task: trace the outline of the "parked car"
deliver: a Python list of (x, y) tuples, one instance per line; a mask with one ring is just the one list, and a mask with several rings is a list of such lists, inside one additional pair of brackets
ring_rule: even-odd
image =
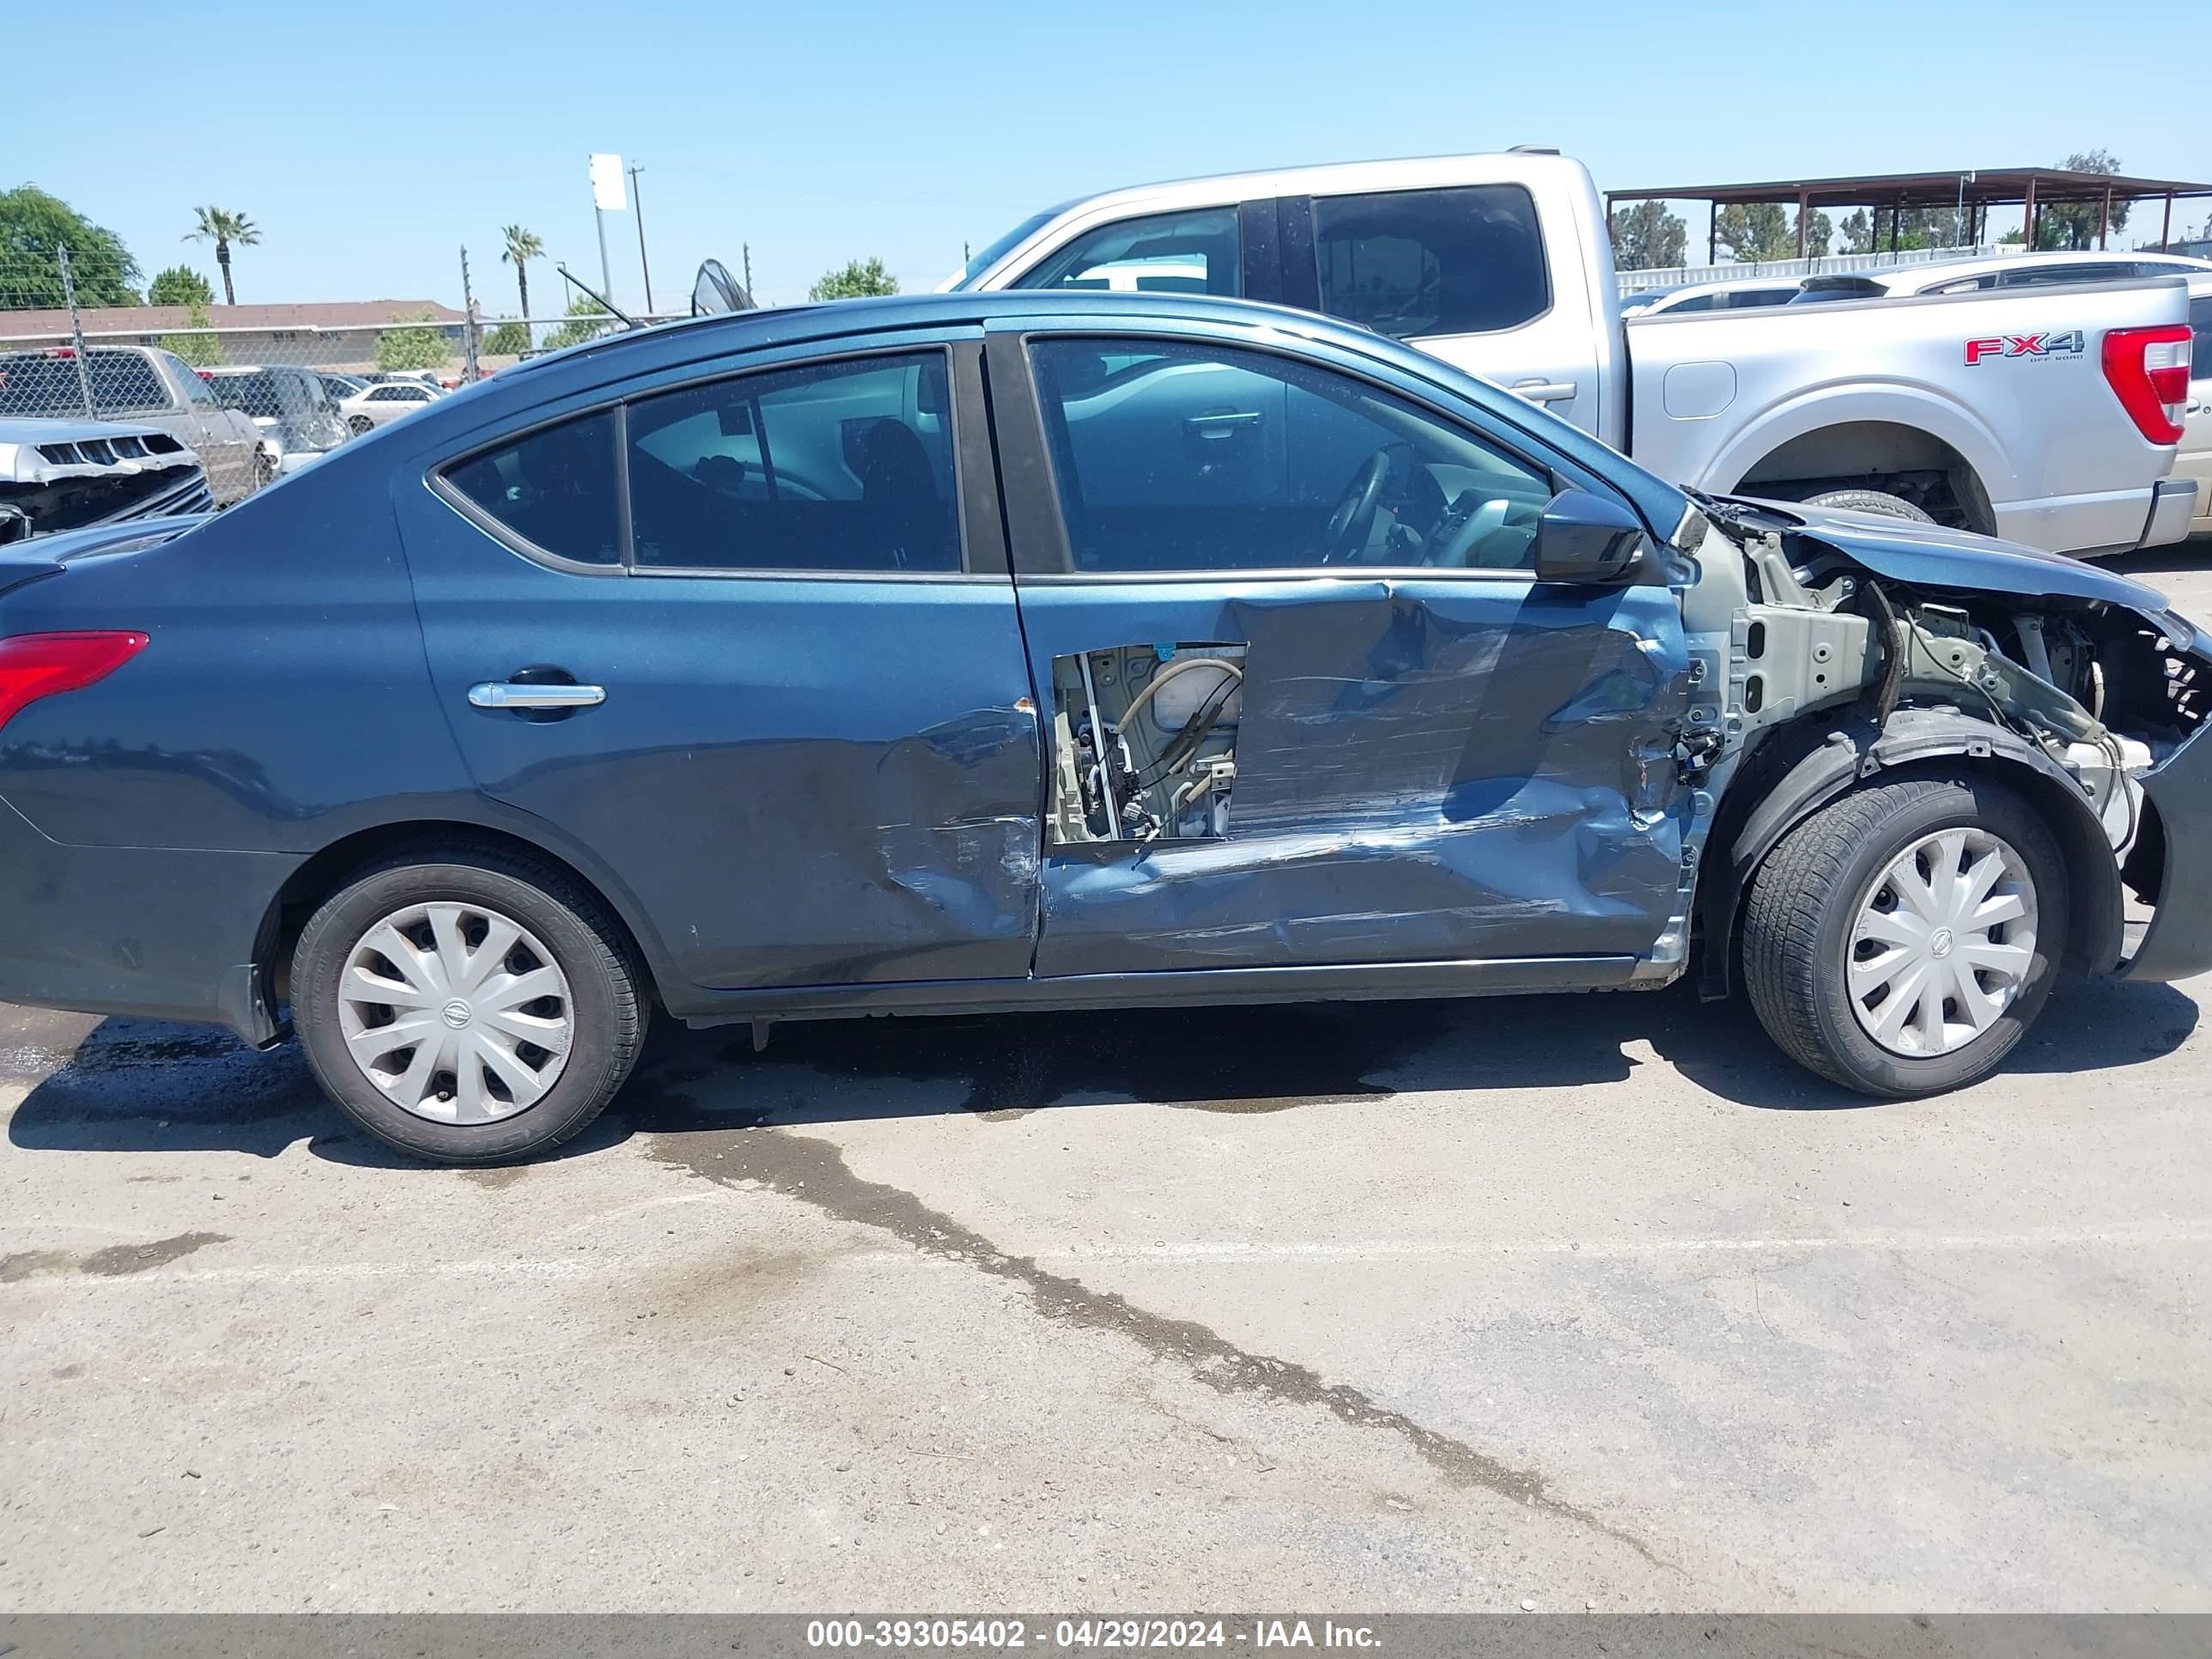
[(2191, 533), (2201, 536), (2212, 535), (2212, 270), (2189, 278), (2191, 327), (2192, 331), (2191, 381), (2185, 413), (2185, 429), (2175, 465), (2175, 477), (2196, 480), (2198, 490)]
[(2149, 252), (2121, 254), (2085, 252), (2051, 252), (1900, 266), (1869, 271), (1816, 276), (1804, 279), (1792, 304), (1821, 304), (1858, 299), (1960, 294), (2032, 288), (2039, 289), (2172, 276), (2187, 278), (2212, 273), (2212, 261)]
[(210, 383), (224, 403), (247, 414), (264, 434), (277, 474), (291, 473), (344, 442), (353, 434), (331, 399), (319, 376), (303, 368), (280, 365), (263, 367), (222, 367), (207, 370)]
[(363, 434), (378, 426), (429, 405), (442, 395), (436, 388), (410, 380), (388, 380), (373, 384), (339, 402), (337, 410), (353, 434)]
[(98, 420), (123, 418), (161, 430), (191, 448), (200, 459), (217, 506), (227, 506), (252, 493), (270, 474), (263, 461), (259, 429), (240, 411), (224, 408), (202, 378), (173, 353), (155, 346), (101, 346), (89, 348), (81, 366), (72, 347), (0, 352), (0, 416), (84, 420), (88, 389)]
[(1668, 288), (1623, 293), (1620, 307), (1622, 315), (1755, 308), (1787, 303), (1800, 292), (1802, 278), (1754, 277), (1695, 283)]
[[(226, 1024), (258, 1045), (296, 1030), (320, 1082), (363, 1127), (421, 1157), (473, 1164), (522, 1156), (574, 1136), (622, 1086), (655, 1007), (696, 1026), (830, 1016), (1660, 987), (1690, 969), (1721, 995), (1740, 957), (1753, 1006), (1787, 1053), (1859, 1094), (1917, 1096), (1987, 1073), (2028, 1030), (2063, 967), (2160, 981), (2212, 969), (2212, 639), (2136, 581), (2079, 562), (1898, 519), (1685, 493), (1541, 410), (1395, 340), (1291, 309), (1158, 294), (970, 293), (717, 316), (628, 333), (516, 367), (172, 539), (82, 531), (0, 553), (0, 999)], [(2154, 907), (2146, 933), (2123, 934), (2123, 882)], [(331, 710), (372, 713), (332, 744)]]
[(0, 541), (136, 519), (210, 511), (214, 503), (204, 469), (194, 453), (171, 434), (151, 427), (82, 421), (0, 418), (0, 507), (9, 509), (9, 528), (0, 528)]
[(369, 383), (362, 377), (329, 371), (315, 371), (334, 407), (344, 398), (364, 390)]
[(971, 290), (1085, 288), (1139, 264), (1174, 262), (1205, 271), (1206, 292), (1289, 303), (1361, 324), (1509, 386), (1681, 484), (1882, 511), (2009, 537), (2048, 550), (2093, 556), (2172, 541), (2186, 532), (2194, 493), (2189, 480), (2167, 480), (2181, 414), (2148, 397), (2147, 357), (2180, 339), (2187, 301), (2179, 279), (1829, 305), (1621, 316), (1607, 222), (1583, 166), (1551, 152), (1519, 151), (1243, 174), (1113, 191), (1039, 213), (983, 250), (949, 285)]

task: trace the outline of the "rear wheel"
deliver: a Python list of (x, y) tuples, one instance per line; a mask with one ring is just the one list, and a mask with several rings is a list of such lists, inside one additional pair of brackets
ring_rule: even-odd
[(356, 435), (365, 434), (371, 429), (374, 423), (367, 416), (358, 414), (349, 417), (348, 424), (351, 432)]
[(1929, 514), (1902, 497), (1885, 491), (1852, 489), (1821, 492), (1804, 498), (1805, 505), (1894, 517), (1929, 524), (1937, 522)]
[(1746, 912), (1743, 945), (1747, 985), (1763, 1025), (1790, 1057), (1832, 1081), (1870, 1094), (1906, 1097), (1955, 1089), (1990, 1072), (2021, 1037), (2048, 998), (2063, 950), (2069, 899), (2063, 857), (2039, 814), (2017, 793), (1984, 778), (1915, 778), (1858, 790), (1810, 817), (1784, 838), (1756, 873)]
[(291, 974), (293, 1014), (307, 1060), (326, 1091), (362, 1127), (404, 1152), (434, 1161), (470, 1164), (513, 1160), (567, 1141), (597, 1116), (629, 1075), (644, 1037), (647, 1005), (617, 927), (596, 899), (557, 870), (511, 855), (458, 848), (386, 862), (362, 872), (319, 908), (301, 935)]

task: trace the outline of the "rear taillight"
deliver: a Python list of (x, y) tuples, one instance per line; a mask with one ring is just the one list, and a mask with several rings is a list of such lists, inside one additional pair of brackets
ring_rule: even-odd
[(2183, 434), (2182, 419), (2189, 387), (2191, 335), (2187, 324), (2167, 326), (2115, 330), (2104, 335), (2102, 354), (2103, 373), (2124, 408), (2145, 438), (2158, 445), (2175, 444)]
[(37, 634), (0, 638), (0, 726), (4, 726), (21, 708), (40, 699), (88, 687), (111, 674), (147, 646), (149, 637), (143, 632), (105, 631)]

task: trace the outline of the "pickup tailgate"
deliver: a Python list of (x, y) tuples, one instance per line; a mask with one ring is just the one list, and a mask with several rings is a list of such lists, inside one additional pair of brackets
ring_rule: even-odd
[(1670, 481), (1717, 492), (1790, 493), (1773, 488), (1813, 477), (1866, 477), (1936, 467), (1955, 476), (1960, 504), (1986, 501), (1996, 533), (2050, 550), (2075, 552), (2133, 546), (2144, 536), (2155, 484), (2171, 471), (2175, 449), (2145, 434), (2106, 374), (2105, 345), (2112, 332), (2184, 324), (2187, 288), (2179, 278), (1627, 318), (1623, 325), (1632, 384), (1631, 454)]

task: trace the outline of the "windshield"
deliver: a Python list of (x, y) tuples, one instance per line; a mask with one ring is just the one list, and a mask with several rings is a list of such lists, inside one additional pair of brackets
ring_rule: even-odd
[(966, 288), (1015, 247), (1075, 203), (1071, 200), (1033, 215), (975, 253), (967, 262), (951, 287), (954, 292)]

